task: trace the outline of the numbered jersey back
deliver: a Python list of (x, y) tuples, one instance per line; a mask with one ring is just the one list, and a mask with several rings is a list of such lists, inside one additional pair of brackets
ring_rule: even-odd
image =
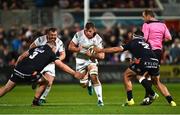
[(52, 52), (51, 48), (47, 45), (42, 45), (44, 46), (39, 46), (29, 50), (29, 56), (25, 58), (20, 62), (18, 64), (16, 67), (17, 70), (20, 70), (27, 73), (30, 73), (34, 71), (39, 71), (39, 72), (48, 64), (56, 60), (56, 56), (54, 52)]
[(127, 44), (125, 45), (123, 45), (124, 50), (128, 50), (132, 53), (133, 57), (138, 58), (144, 59), (151, 58), (156, 58), (154, 53), (151, 49), (148, 43), (145, 42), (143, 38), (139, 38), (139, 39), (137, 38), (135, 39), (134, 39)]

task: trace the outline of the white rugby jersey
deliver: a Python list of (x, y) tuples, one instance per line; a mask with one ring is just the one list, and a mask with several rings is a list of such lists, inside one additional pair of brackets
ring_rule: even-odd
[(89, 48), (92, 46), (97, 46), (95, 47), (103, 48), (103, 44), (102, 39), (97, 33), (93, 38), (89, 39), (88, 39), (84, 33), (84, 30), (80, 30), (82, 31), (77, 32), (74, 36), (72, 40), (76, 45), (79, 45), (83, 47), (82, 51), (85, 53), (88, 49)]
[[(43, 35), (43, 36), (38, 37), (34, 42), (36, 46), (45, 45), (47, 42), (47, 35)], [(64, 47), (63, 42), (59, 39), (61, 38), (57, 37), (55, 43), (56, 41), (56, 52), (63, 52), (65, 50)]]

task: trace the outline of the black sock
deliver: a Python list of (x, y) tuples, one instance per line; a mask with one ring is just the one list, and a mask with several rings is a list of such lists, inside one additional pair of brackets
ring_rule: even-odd
[(128, 91), (127, 92), (127, 98), (129, 102), (133, 97), (132, 94), (132, 90)]
[(151, 86), (150, 82), (146, 79), (143, 79), (141, 83), (145, 89), (146, 91), (147, 89), (148, 94), (153, 95), (151, 96), (155, 95), (155, 93), (151, 87)]
[[(144, 98), (148, 97), (150, 93), (145, 89), (145, 97)], [(150, 84), (151, 89), (152, 87), (152, 83), (149, 79), (148, 81)]]
[(173, 101), (172, 97), (170, 96), (166, 96), (166, 101), (167, 99), (168, 103), (172, 103), (170, 102)]
[(38, 101), (40, 99), (35, 97), (34, 97), (33, 101)]

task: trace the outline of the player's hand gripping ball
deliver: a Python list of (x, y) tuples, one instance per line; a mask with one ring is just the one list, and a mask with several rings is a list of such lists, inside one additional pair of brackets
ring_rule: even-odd
[(88, 48), (88, 49), (91, 55), (94, 55), (96, 52), (92, 49), (96, 46), (93, 46), (93, 45)]

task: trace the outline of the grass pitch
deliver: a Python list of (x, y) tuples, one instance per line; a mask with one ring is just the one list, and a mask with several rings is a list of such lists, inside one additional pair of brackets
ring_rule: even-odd
[(70, 84), (62, 85), (64, 84), (60, 84), (58, 85), (53, 85), (52, 89), (47, 99), (47, 103), (42, 106), (36, 107), (31, 107), (31, 103), (33, 98), (34, 92), (31, 88), (31, 86), (22, 85), (20, 86), (15, 87), (15, 89), (3, 97), (0, 98), (0, 114), (56, 114), (180, 114), (180, 94), (179, 87), (180, 89), (180, 84), (166, 84), (177, 104), (177, 107), (173, 107), (169, 106), (169, 105), (164, 97), (158, 92), (160, 96), (152, 105), (148, 106), (141, 106), (138, 104), (142, 101), (144, 94), (144, 90), (141, 85), (137, 84), (134, 85), (133, 93), (135, 102), (135, 106), (125, 107), (120, 106), (125, 102), (126, 98), (126, 93), (124, 92), (124, 88), (122, 84), (103, 84), (103, 95), (105, 107), (98, 107), (97, 104), (97, 99), (95, 94), (94, 92), (93, 96), (89, 96), (86, 89), (81, 88), (78, 84)]

